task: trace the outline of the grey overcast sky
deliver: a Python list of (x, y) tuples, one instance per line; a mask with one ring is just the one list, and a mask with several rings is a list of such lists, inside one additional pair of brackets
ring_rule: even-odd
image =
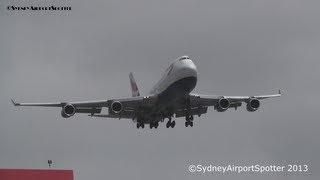
[[(77, 180), (122, 179), (214, 179), (319, 179), (320, 153), (319, 113), (320, 41), (320, 1), (312, 0), (215, 0), (201, 1), (191, 0), (131, 1), (81, 0), (67, 1), (72, 7), (72, 12), (11, 12), (6, 10), (6, 5), (14, 2), (30, 5), (29, 1), (17, 1), (3, 0), (0, 7), (0, 168), (47, 168), (47, 160), (52, 159), (56, 169), (73, 169)], [(194, 92), (206, 94), (231, 95), (250, 95), (276, 93), (279, 88), (283, 89), (284, 94), (281, 98), (263, 101), (262, 107), (258, 112), (250, 113), (243, 108), (220, 113), (210, 109), (208, 114), (195, 118), (195, 126), (191, 128), (184, 128), (184, 119), (176, 119), (177, 124), (174, 129), (167, 129), (162, 123), (157, 130), (147, 128), (137, 130), (131, 121), (112, 119), (94, 119), (81, 114), (64, 120), (60, 115), (60, 109), (28, 107), (24, 108), (14, 108), (10, 101), (10, 96), (19, 101), (36, 102), (104, 99), (130, 96), (128, 73), (133, 71), (141, 92), (145, 94), (158, 80), (170, 61), (182, 55), (189, 55), (194, 61), (199, 71), (197, 87)], [(216, 162), (227, 163), (282, 162), (307, 162), (311, 167), (311, 176), (257, 175), (233, 175), (191, 174), (186, 170), (189, 163), (212, 163)], [(50, 0), (54, 4), (64, 4), (60, 1)], [(32, 0), (33, 3), (46, 3)]]

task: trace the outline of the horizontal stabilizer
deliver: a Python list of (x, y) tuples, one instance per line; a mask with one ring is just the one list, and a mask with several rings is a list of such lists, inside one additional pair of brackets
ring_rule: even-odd
[(11, 102), (12, 102), (14, 106), (19, 106), (20, 104), (16, 102), (11, 98)]

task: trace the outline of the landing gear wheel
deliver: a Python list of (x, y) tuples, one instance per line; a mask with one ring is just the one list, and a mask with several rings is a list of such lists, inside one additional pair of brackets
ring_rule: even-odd
[(191, 121), (186, 121), (185, 123), (185, 127), (189, 127), (187, 126), (193, 127), (193, 122)]
[(175, 126), (175, 121), (173, 121), (169, 120), (166, 125), (167, 128), (171, 127), (172, 128), (176, 127)]
[(171, 127), (171, 123), (172, 123), (170, 119), (166, 124), (167, 129), (168, 128)]
[(159, 123), (157, 122), (150, 122), (150, 129), (154, 128), (157, 129), (159, 125)]
[(136, 127), (137, 125), (138, 130), (141, 126), (141, 128), (144, 128), (144, 123), (142, 122), (137, 122)]
[(172, 129), (173, 128), (175, 127), (175, 121), (172, 121), (170, 125)]
[(184, 118), (186, 119), (185, 126), (186, 127), (191, 126), (189, 127), (193, 127), (193, 121), (194, 119), (192, 115), (188, 115)]

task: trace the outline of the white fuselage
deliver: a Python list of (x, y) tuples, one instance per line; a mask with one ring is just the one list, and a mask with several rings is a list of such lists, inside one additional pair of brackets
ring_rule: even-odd
[(197, 69), (195, 65), (192, 61), (188, 56), (182, 56), (170, 64), (170, 65), (166, 70), (159, 82), (154, 86), (150, 92), (150, 94), (160, 94), (166, 92), (166, 90), (170, 90), (170, 89), (174, 88), (174, 90), (178, 90), (180, 89), (176, 87), (180, 87), (185, 85), (185, 91), (189, 92), (193, 90), (196, 83), (197, 77)]

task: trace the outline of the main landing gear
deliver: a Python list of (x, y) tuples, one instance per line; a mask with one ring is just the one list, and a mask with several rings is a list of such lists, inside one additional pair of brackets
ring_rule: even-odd
[(141, 127), (143, 129), (145, 125), (144, 124), (143, 122), (137, 122), (137, 129), (139, 129)]
[(193, 127), (193, 116), (186, 116), (186, 117), (185, 127), (189, 127), (187, 126)]
[(190, 96), (187, 96), (186, 99), (186, 114), (185, 119), (186, 117), (185, 127), (189, 127), (187, 126), (193, 127), (193, 117), (194, 116), (190, 115), (191, 108), (190, 103), (191, 105), (190, 100)]
[[(150, 129), (154, 128), (157, 129), (159, 125), (159, 123), (157, 122), (151, 122), (149, 125)], [(137, 122), (136, 127), (137, 125), (137, 129), (139, 129), (141, 126), (142, 130), (145, 126), (145, 124), (140, 122)]]
[(149, 124), (150, 128), (151, 129), (154, 127), (156, 130), (158, 128), (159, 124), (158, 122), (150, 122), (150, 126)]
[(166, 125), (167, 128), (170, 128), (168, 127), (174, 128), (175, 126), (175, 121), (171, 121), (171, 117), (169, 117), (169, 119)]

